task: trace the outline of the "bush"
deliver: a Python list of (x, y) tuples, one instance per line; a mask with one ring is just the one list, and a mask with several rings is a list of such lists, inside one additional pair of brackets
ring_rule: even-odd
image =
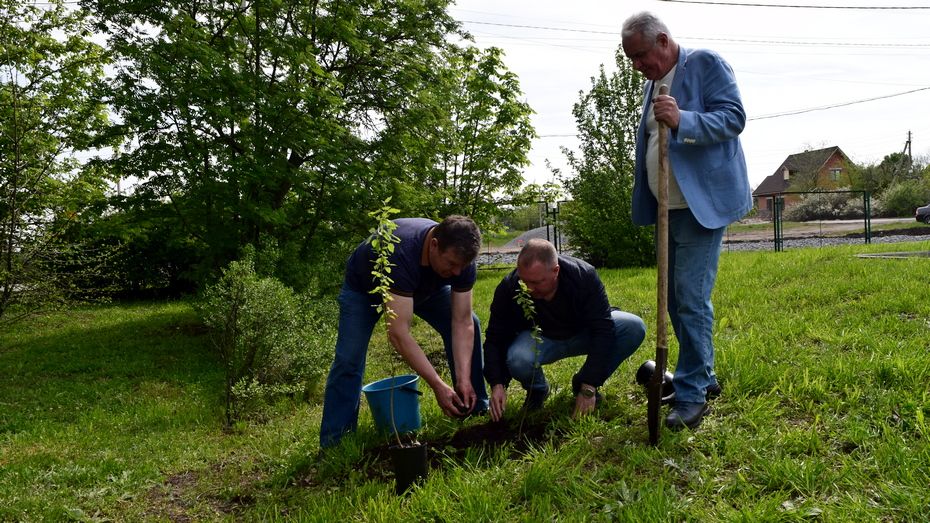
[(863, 218), (864, 214), (862, 194), (853, 194), (845, 192), (822, 192), (802, 195), (800, 201), (786, 206), (784, 213), (784, 221), (803, 221)]
[(320, 381), (335, 344), (337, 314), (329, 301), (312, 301), (299, 295), (276, 279), (257, 275), (255, 271), (254, 253), (249, 249), (242, 260), (230, 263), (216, 283), (207, 288), (197, 308), (205, 324), (211, 331), (211, 338), (225, 368), (225, 398), (226, 422), (228, 426), (245, 415), (258, 413), (274, 399), (284, 395), (308, 398)]
[(879, 199), (882, 212), (882, 216), (894, 217), (905, 216), (913, 216), (915, 208), (925, 205), (930, 201), (930, 190), (928, 190), (927, 184), (919, 180), (907, 180), (892, 184), (884, 191)]

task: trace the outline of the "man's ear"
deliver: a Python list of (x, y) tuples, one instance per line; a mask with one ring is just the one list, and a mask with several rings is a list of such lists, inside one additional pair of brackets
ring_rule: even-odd
[(667, 33), (662, 32), (656, 37), (656, 42), (663, 48), (667, 46), (669, 42), (669, 38)]

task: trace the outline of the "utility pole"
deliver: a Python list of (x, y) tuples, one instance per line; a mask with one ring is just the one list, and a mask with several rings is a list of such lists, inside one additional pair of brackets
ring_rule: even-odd
[[(904, 171), (904, 177), (908, 178), (912, 169), (913, 163), (911, 147), (912, 139), (912, 134), (909, 130), (907, 134), (907, 139), (903, 148), (901, 158), (898, 163), (893, 172), (893, 178), (896, 178), (900, 171)], [(901, 168), (906, 160), (907, 164), (906, 169), (901, 169)]]

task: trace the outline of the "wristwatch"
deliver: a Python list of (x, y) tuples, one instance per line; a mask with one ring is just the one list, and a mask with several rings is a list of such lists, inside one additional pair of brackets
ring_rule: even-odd
[(586, 385), (581, 385), (579, 392), (583, 397), (588, 398), (592, 398), (596, 396), (596, 388)]

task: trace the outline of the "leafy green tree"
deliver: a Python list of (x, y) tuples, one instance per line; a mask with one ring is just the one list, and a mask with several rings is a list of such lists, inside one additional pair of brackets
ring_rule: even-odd
[(486, 231), (504, 203), (527, 202), (536, 194), (519, 190), (524, 181), (522, 170), (529, 163), (527, 155), (535, 134), (530, 118), (533, 109), (520, 99), (522, 95), (517, 77), (507, 69), (500, 48), (450, 47), (444, 49), (442, 66), (431, 83), (415, 97), (409, 112), (392, 122), (389, 132), (394, 133), (381, 149), (386, 163), (396, 169), (395, 179), (406, 184), (407, 190), (397, 202), (414, 213), (440, 217), (451, 214), (469, 215)]
[(850, 173), (852, 188), (856, 190), (867, 190), (875, 194), (880, 194), (904, 181), (917, 179), (921, 177), (921, 172), (925, 167), (924, 160), (918, 158), (914, 160), (899, 151), (886, 155), (880, 163), (862, 166), (852, 166)]
[(578, 255), (596, 266), (616, 267), (643, 266), (655, 263), (653, 229), (636, 226), (632, 221), (631, 207), (636, 133), (641, 113), (643, 79), (618, 49), (615, 55), (617, 70), (608, 76), (602, 64), (598, 76), (591, 78), (591, 90), (582, 93), (573, 108), (580, 144), (579, 152), (562, 148), (572, 172), (561, 177), (573, 200), (572, 204), (563, 207), (564, 224), (572, 247)]
[(101, 200), (107, 183), (99, 171), (83, 168), (74, 155), (102, 144), (95, 141), (107, 125), (105, 107), (100, 103), (99, 89), (106, 57), (102, 48), (90, 41), (88, 25), (83, 11), (65, 6), (61, 0), (54, 0), (41, 7), (18, 0), (0, 0), (0, 244), (0, 319), (18, 305), (17, 313), (26, 313), (61, 298), (68, 285), (60, 264), (65, 254), (76, 260), (75, 247), (59, 241), (67, 229), (84, 218), (88, 202)]
[[(138, 201), (165, 202), (174, 213), (169, 227), (183, 232), (192, 258), (199, 261), (188, 277), (198, 281), (237, 257), (242, 245), (253, 244), (261, 249), (269, 242), (282, 253), (283, 267), (335, 258), (342, 238), (359, 238), (366, 229), (366, 216), (357, 209), (371, 208), (393, 189), (391, 179), (400, 166), (378, 161), (394, 121), (403, 118), (441, 67), (438, 51), (457, 26), (445, 11), (449, 0), (280, 0), (243, 0), (212, 2), (179, 0), (151, 3), (128, 0), (84, 0), (99, 18), (98, 30), (106, 34), (117, 61), (111, 98), (120, 122), (118, 130), (133, 146), (112, 161), (121, 174), (139, 179), (135, 192)], [(278, 270), (290, 285), (304, 283), (307, 272)]]

